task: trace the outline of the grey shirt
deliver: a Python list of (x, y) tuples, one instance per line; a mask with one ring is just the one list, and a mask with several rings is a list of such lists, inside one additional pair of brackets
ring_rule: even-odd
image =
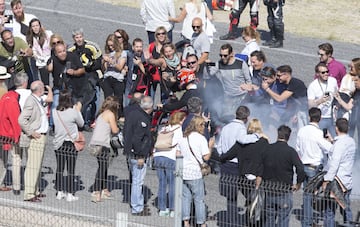
[[(64, 141), (73, 141), (77, 139), (78, 137), (78, 127), (83, 127), (84, 123), (83, 117), (82, 116), (80, 112), (72, 108), (69, 108), (61, 112), (55, 109), (52, 111), (55, 129), (55, 134), (53, 142), (54, 146), (54, 149), (58, 149), (62, 145)], [(59, 118), (59, 114), (63, 123), (63, 125), (61, 122)], [(71, 139), (67, 132), (68, 129)], [(64, 128), (64, 124), (67, 129), (67, 130)]]

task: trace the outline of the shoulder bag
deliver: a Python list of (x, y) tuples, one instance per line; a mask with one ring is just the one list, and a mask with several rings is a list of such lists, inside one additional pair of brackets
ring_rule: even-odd
[(174, 131), (180, 128), (180, 126), (170, 131), (165, 130), (158, 133), (155, 145), (153, 146), (159, 151), (169, 151), (174, 147), (177, 145), (172, 145), (173, 141), (174, 133)]
[(67, 128), (63, 122), (57, 110), (56, 112), (61, 123), (65, 129), (67, 133), (67, 134), (71, 139), (75, 147), (75, 150), (78, 151), (78, 152), (83, 150), (85, 146), (86, 142), (85, 137), (83, 133), (79, 131), (78, 134), (78, 138), (75, 140), (72, 138)]
[(206, 176), (210, 174), (211, 172), (211, 168), (206, 162), (200, 163), (200, 162), (196, 157), (190, 145), (189, 141), (189, 137), (187, 137), (188, 144), (191, 152), (192, 154), (195, 158), (199, 165), (201, 170), (202, 176)]

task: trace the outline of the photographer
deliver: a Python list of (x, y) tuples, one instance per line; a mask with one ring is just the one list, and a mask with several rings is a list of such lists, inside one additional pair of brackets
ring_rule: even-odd
[(0, 55), (3, 59), (7, 59), (9, 63), (13, 62), (14, 63), (7, 65), (11, 68), (7, 69), (12, 73), (24, 72), (28, 72), (30, 69), (27, 57), (29, 57), (33, 55), (32, 49), (20, 38), (16, 37), (13, 37), (13, 35), (11, 31), (7, 30), (3, 30), (1, 33), (1, 37), (2, 41), (0, 47)]

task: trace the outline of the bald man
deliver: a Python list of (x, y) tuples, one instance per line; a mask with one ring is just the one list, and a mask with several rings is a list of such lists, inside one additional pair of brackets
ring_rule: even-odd
[(191, 40), (191, 44), (193, 47), (198, 58), (198, 63), (199, 65), (203, 63), (208, 59), (210, 51), (210, 45), (211, 47), (210, 41), (208, 37), (205, 32), (202, 28), (203, 24), (202, 19), (198, 17), (195, 17), (192, 22), (193, 34)]
[[(35, 81), (30, 85), (31, 95), (27, 99), (18, 120), (23, 133), (25, 134), (24, 138), (28, 140), (23, 142), (28, 148), (28, 158), (25, 170), (24, 182), (25, 184), (24, 201), (35, 202), (41, 202), (40, 197), (45, 197), (45, 195), (40, 193), (38, 188), (41, 171), (41, 169), (47, 136), (46, 136), (49, 125), (47, 116), (42, 97), (44, 95), (45, 87), (42, 81)], [(50, 97), (47, 101), (51, 101)]]

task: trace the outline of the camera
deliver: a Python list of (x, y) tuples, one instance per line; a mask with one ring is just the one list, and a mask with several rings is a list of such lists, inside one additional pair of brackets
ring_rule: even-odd
[(328, 138), (328, 130), (329, 129), (325, 128), (323, 130), (323, 136), (324, 138)]

